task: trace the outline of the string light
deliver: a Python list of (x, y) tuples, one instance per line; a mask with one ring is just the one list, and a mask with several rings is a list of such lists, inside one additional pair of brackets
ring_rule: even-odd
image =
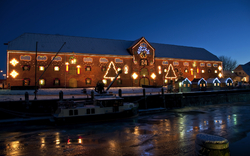
[[(113, 80), (115, 77), (107, 77), (108, 71), (110, 70), (111, 66), (112, 65), (113, 65), (113, 69), (114, 69), (116, 74), (118, 74), (118, 71), (117, 71), (113, 62), (114, 61), (111, 61), (106, 72), (104, 76), (105, 79), (109, 79)], [(116, 77), (118, 78), (120, 78), (120, 76)]]
[(157, 78), (156, 77), (156, 76), (153, 72), (151, 75), (152, 80), (153, 79)]
[(14, 78), (18, 75), (20, 74), (18, 73), (14, 70), (9, 74)]
[[(174, 78), (178, 78), (177, 77), (174, 70), (173, 71), (173, 67), (171, 63), (168, 68), (168, 71), (165, 77), (166, 78), (170, 78), (170, 79)], [(168, 77), (169, 71), (170, 73), (170, 68), (171, 68), (174, 74), (174, 77)]]
[(139, 76), (135, 73), (132, 74), (133, 79), (135, 79)]
[(19, 63), (15, 58), (11, 60), (10, 63), (14, 66), (15, 66)]

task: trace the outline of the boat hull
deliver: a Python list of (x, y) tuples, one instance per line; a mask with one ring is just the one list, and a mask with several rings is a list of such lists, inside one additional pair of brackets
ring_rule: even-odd
[(62, 117), (58, 117), (54, 116), (54, 119), (56, 123), (62, 123), (60, 124), (69, 123), (82, 123), (91, 122), (108, 121), (120, 119), (134, 117), (138, 116), (138, 107), (135, 107), (129, 110), (125, 110), (121, 112), (117, 112), (101, 114), (97, 114), (83, 115), (79, 116), (81, 115)]

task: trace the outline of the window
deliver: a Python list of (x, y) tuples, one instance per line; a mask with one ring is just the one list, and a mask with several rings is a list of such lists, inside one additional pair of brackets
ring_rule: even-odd
[(59, 84), (60, 86), (60, 79), (56, 78), (55, 80), (54, 78), (54, 85), (58, 86)]
[(206, 87), (206, 84), (204, 82), (203, 87)]
[(216, 83), (214, 83), (214, 86), (216, 86)]
[(21, 68), (23, 68), (23, 71), (29, 71), (30, 70), (30, 66), (29, 65), (25, 65)]
[(45, 69), (45, 67), (43, 66), (39, 66), (39, 71), (44, 71)]
[(76, 64), (77, 62), (77, 58), (76, 60), (75, 56), (70, 56), (69, 59), (70, 64)]
[(183, 84), (183, 87), (186, 87), (186, 84)]
[(179, 66), (179, 62), (178, 61), (174, 61), (173, 64), (175, 66)]
[(118, 79), (117, 82), (117, 84), (122, 84), (122, 80), (120, 79)]
[(85, 69), (85, 71), (91, 71), (91, 67), (90, 66), (86, 66)]
[(203, 68), (201, 72), (204, 73), (205, 73), (205, 70)]
[(213, 72), (217, 73), (219, 71), (216, 70)]
[(211, 63), (207, 63), (207, 67), (211, 67)]
[(90, 78), (86, 78), (85, 81), (85, 83), (88, 84), (86, 85), (91, 84), (91, 79)]
[(190, 87), (190, 84), (188, 84), (188, 87)]
[(39, 79), (39, 85), (43, 85), (41, 86), (45, 85), (45, 80), (43, 79)]
[(208, 69), (208, 73), (211, 73), (211, 69)]
[(24, 78), (23, 81), (23, 86), (29, 86), (30, 84), (30, 79), (28, 78)]
[(177, 74), (178, 70), (176, 67), (174, 70)]
[(188, 73), (188, 69), (185, 69), (184, 72), (187, 73)]
[(60, 67), (58, 66), (54, 66), (54, 71), (59, 71), (60, 69)]
[(104, 66), (102, 66), (101, 71), (106, 71), (108, 69)]

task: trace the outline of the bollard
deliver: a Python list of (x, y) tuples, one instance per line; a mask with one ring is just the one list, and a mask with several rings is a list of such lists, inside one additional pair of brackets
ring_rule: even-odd
[(91, 98), (93, 101), (95, 94), (94, 96), (94, 91), (92, 89), (91, 94)]
[(29, 102), (29, 96), (28, 92), (25, 92), (25, 101), (28, 102)]
[(145, 88), (143, 88), (143, 95), (144, 99), (145, 109), (147, 109), (147, 105), (146, 96)]
[(119, 97), (122, 97), (122, 90), (120, 89), (119, 88), (118, 93)]
[(230, 156), (229, 145), (229, 144), (228, 140), (222, 137), (218, 136), (211, 135), (202, 133), (196, 135), (195, 146), (195, 155), (214, 156), (214, 155), (219, 156)]
[(164, 108), (166, 108), (165, 101), (164, 88), (161, 88), (162, 97), (163, 103)]
[(60, 91), (59, 94), (59, 100), (62, 101), (63, 99), (63, 91)]

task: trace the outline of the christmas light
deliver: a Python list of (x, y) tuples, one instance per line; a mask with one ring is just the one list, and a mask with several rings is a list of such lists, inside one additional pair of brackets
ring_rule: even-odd
[(44, 66), (39, 66), (39, 71), (44, 71), (45, 67), (44, 69)]
[[(107, 77), (107, 75), (111, 67), (112, 64), (114, 70), (117, 75), (118, 73), (118, 71), (117, 71), (113, 62), (114, 61), (111, 61), (106, 72), (104, 76), (105, 79), (111, 79), (111, 82), (115, 77), (116, 76), (112, 77)], [(119, 76), (116, 78), (120, 78), (120, 76)]]
[(220, 72), (222, 70), (222, 66), (219, 66), (218, 69)]
[(205, 70), (200, 71), (203, 73), (205, 73)]
[(128, 66), (126, 64), (124, 67), (124, 74), (128, 74)]
[(191, 71), (191, 75), (193, 75), (193, 69), (191, 67), (190, 73)]
[(107, 84), (107, 80), (105, 79), (103, 79), (102, 82), (106, 85)]
[[(169, 79), (177, 78), (177, 77), (174, 70), (173, 71), (173, 67), (171, 63), (168, 68), (167, 74), (166, 74), (165, 78), (171, 78)], [(168, 75), (170, 71), (171, 70), (172, 70), (174, 75), (174, 77), (168, 77)]]
[(199, 68), (197, 68), (197, 73), (199, 73)]
[(16, 66), (19, 62), (14, 58), (9, 62), (14, 66)]
[(185, 78), (182, 82), (183, 85), (185, 81), (188, 81), (190, 85), (191, 84), (193, 83), (187, 78)]
[(151, 75), (152, 80), (153, 79), (157, 78), (156, 77), (156, 76), (153, 72)]
[(216, 80), (220, 83), (221, 83), (219, 79), (217, 78), (215, 78), (212, 83), (217, 83), (215, 82)]
[(220, 79), (222, 77), (222, 73), (220, 73), (218, 75)]
[(66, 72), (70, 71), (69, 70), (69, 63), (67, 62), (65, 63), (66, 67)]
[(158, 66), (158, 69), (160, 75), (161, 73), (161, 66)]
[(79, 65), (77, 65), (77, 74), (79, 75), (80, 74), (80, 70), (81, 66)]
[(14, 70), (9, 74), (14, 78), (18, 75), (20, 74), (18, 73)]
[(59, 69), (59, 66), (54, 66), (54, 71), (59, 71), (60, 67)]
[(207, 81), (203, 78), (202, 78), (198, 81), (198, 85), (200, 85), (200, 83), (202, 80), (206, 83), (204, 84), (207, 85)]
[(132, 74), (133, 79), (135, 79), (139, 76), (135, 73)]
[(219, 71), (216, 70), (213, 72), (217, 73)]

